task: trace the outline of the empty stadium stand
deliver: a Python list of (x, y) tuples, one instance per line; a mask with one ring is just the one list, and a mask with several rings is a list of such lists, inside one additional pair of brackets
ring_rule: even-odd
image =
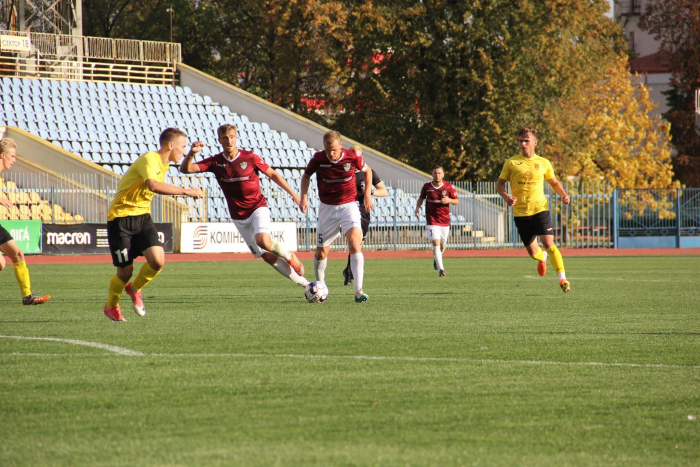
[[(276, 131), (263, 122), (252, 122), (244, 115), (239, 115), (224, 105), (219, 105), (209, 97), (192, 93), (189, 87), (103, 82), (52, 80), (5, 77), (0, 80), (0, 125), (19, 127), (89, 161), (100, 165), (120, 176), (141, 154), (157, 148), (158, 137), (163, 129), (170, 126), (178, 127), (188, 134), (190, 141), (203, 140), (206, 146), (202, 153), (204, 158), (219, 152), (216, 129), (222, 123), (234, 123), (239, 131), (239, 147), (256, 152), (274, 168), (281, 172), (295, 190), (299, 191), (302, 172), (315, 150), (302, 141), (291, 140), (286, 133)], [(215, 179), (210, 175), (181, 175), (176, 166), (171, 166), (167, 181), (180, 186), (203, 188), (207, 194), (204, 204), (190, 200), (189, 221), (229, 221), (226, 203)], [(408, 225), (425, 219), (411, 218), (416, 199), (390, 189), (390, 197), (376, 199), (375, 222), (379, 225)], [(306, 225), (307, 217), (298, 210), (289, 196), (263, 175), (261, 182), (275, 221), (289, 221)], [(311, 184), (309, 225), (314, 228), (317, 216), (318, 199)], [(454, 216), (453, 223), (464, 226), (468, 225), (463, 216)], [(63, 223), (74, 216), (61, 211)], [(18, 210), (30, 204), (17, 202)], [(30, 214), (45, 215), (30, 209)]]

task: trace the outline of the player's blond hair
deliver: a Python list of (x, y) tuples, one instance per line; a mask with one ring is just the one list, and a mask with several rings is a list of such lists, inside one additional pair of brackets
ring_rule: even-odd
[(226, 135), (229, 131), (233, 131), (237, 136), (237, 128), (235, 125), (231, 124), (224, 124), (220, 126), (219, 126), (217, 130), (217, 135), (220, 137)]
[(359, 146), (355, 145), (351, 147), (350, 150), (355, 152), (358, 156), (361, 156), (362, 154), (362, 148)]
[(15, 141), (11, 138), (5, 138), (0, 141), (0, 153), (4, 153), (8, 151), (6, 150), (13, 149), (17, 149), (17, 145)]
[(174, 140), (178, 137), (187, 137), (186, 133), (176, 128), (166, 128), (161, 134), (159, 138), (159, 142), (161, 146)]
[(341, 141), (341, 135), (339, 132), (331, 130), (325, 133), (323, 138), (323, 142), (324, 144), (328, 143), (332, 143), (336, 141)]
[(534, 126), (528, 125), (519, 130), (518, 134), (518, 138), (520, 138), (529, 135), (537, 139), (538, 135), (538, 133)]

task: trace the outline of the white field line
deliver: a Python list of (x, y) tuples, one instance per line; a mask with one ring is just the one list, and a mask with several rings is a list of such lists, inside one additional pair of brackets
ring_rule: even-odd
[(0, 335), (0, 338), (23, 340), (32, 340), (51, 341), (97, 348), (109, 351), (119, 355), (130, 356), (144, 356), (143, 352), (140, 352), (124, 348), (101, 343), (91, 342), (79, 340), (58, 338), (42, 337), (12, 336)]
[(333, 355), (276, 354), (246, 354), (234, 353), (170, 354), (154, 353), (149, 356), (182, 358), (191, 357), (210, 357), (219, 358), (223, 357), (238, 358), (264, 358), (287, 359), (314, 359), (392, 361), (421, 362), (456, 362), (531, 365), (579, 366), (621, 367), (644, 368), (675, 368), (700, 369), (700, 365), (676, 365), (616, 362), (565, 362), (534, 360), (511, 360), (489, 359), (477, 359), (453, 357), (427, 357), (393, 356)]
[[(498, 364), (533, 365), (568, 366), (618, 367), (641, 368), (686, 369), (700, 369), (700, 365), (678, 365), (639, 363), (611, 362), (564, 362), (537, 360), (519, 360), (479, 359), (452, 357), (423, 357), (399, 356), (330, 355), (290, 354), (256, 354), (234, 353), (206, 353), (176, 354), (158, 353), (148, 354), (112, 345), (70, 339), (0, 335), (0, 338), (53, 341), (98, 348), (106, 350), (120, 355), (174, 358), (251, 358), (262, 359), (266, 358), (277, 359), (342, 360), (394, 361), (405, 362), (452, 362)], [(96, 356), (92, 354), (48, 353), (28, 353), (14, 352), (7, 355), (18, 356), (49, 357), (82, 356)]]

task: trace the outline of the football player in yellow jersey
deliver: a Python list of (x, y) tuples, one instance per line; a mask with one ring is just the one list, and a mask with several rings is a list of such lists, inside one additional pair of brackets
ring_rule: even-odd
[[(119, 302), (124, 289), (131, 298), (134, 311), (140, 316), (146, 315), (142, 298), (141, 289), (159, 274), (165, 263), (164, 252), (150, 214), (150, 203), (155, 193), (166, 195), (184, 195), (196, 198), (202, 198), (202, 192), (198, 189), (186, 189), (164, 184), (164, 179), (169, 167), (169, 162), (179, 163), (183, 157), (187, 143), (186, 134), (175, 128), (167, 128), (160, 136), (160, 148), (158, 152), (148, 152), (132, 164), (119, 183), (116, 195), (110, 206), (107, 225), (109, 246), (114, 264), (117, 268), (117, 272), (110, 282), (107, 302), (104, 307), (104, 314), (113, 321), (125, 321), (121, 313)], [(147, 258), (133, 282), (128, 282), (132, 276), (134, 258), (141, 255)], [(192, 154), (201, 151), (204, 146), (202, 142), (195, 142), (191, 149)]]
[[(538, 261), (538, 273), (543, 277), (546, 273), (546, 263), (548, 256), (557, 273), (560, 286), (565, 293), (570, 291), (570, 283), (566, 278), (563, 259), (554, 242), (552, 221), (544, 192), (544, 183), (546, 179), (556, 193), (560, 195), (564, 204), (569, 204), (570, 200), (562, 186), (555, 176), (551, 163), (547, 160), (535, 154), (537, 143), (537, 130), (531, 126), (526, 126), (519, 131), (518, 137), (521, 150), (521, 155), (510, 158), (505, 163), (498, 181), (497, 190), (508, 206), (513, 208), (514, 219), (521, 239), (531, 257)], [(512, 196), (506, 192), (506, 182), (510, 183)], [(540, 248), (537, 241), (538, 235), (545, 248), (545, 252)]]
[[(12, 262), (15, 277), (20, 287), (23, 305), (38, 305), (43, 303), (50, 299), (49, 295), (44, 296), (32, 293), (31, 290), (29, 274), (26, 264), (24, 254), (8, 231), (0, 225), (0, 251), (5, 255), (9, 257)], [(5, 138), (0, 141), (0, 173), (5, 169), (9, 170), (16, 160), (16, 144), (14, 140), (10, 138)], [(8, 209), (17, 208), (8, 198), (0, 197), (0, 206), (4, 206)], [(4, 257), (0, 254), (0, 272), (4, 269), (6, 264)]]

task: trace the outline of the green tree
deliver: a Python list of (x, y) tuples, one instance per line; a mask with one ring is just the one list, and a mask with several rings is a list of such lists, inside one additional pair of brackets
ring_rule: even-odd
[(173, 41), (182, 43), (183, 62), (200, 69), (208, 69), (214, 60), (215, 45), (219, 43), (218, 19), (216, 12), (208, 1), (177, 0), (140, 2), (135, 0), (83, 0), (83, 34), (88, 36), (157, 41), (170, 41), (170, 15), (166, 9), (173, 8)]
[(657, 39), (661, 43), (660, 52), (668, 56), (672, 75), (671, 82), (672, 87), (668, 95), (669, 110), (665, 116), (671, 124), (672, 143), (679, 154), (673, 159), (677, 178), (688, 186), (700, 186), (700, 136), (694, 130), (694, 91), (700, 88), (700, 3), (696, 0), (650, 0), (646, 6), (639, 24)]
[[(625, 48), (620, 27), (602, 13), (609, 7), (606, 1), (523, 0), (517, 1), (491, 0), (468, 2), (426, 0), (422, 2), (376, 2), (386, 20), (378, 27), (353, 26), (356, 36), (353, 52), (353, 63), (361, 72), (354, 73), (349, 80), (343, 102), (346, 113), (336, 120), (336, 128), (405, 162), (427, 171), (436, 161), (445, 166), (448, 176), (454, 179), (493, 180), (501, 169), (502, 162), (518, 149), (513, 140), (518, 128), (526, 124), (543, 124), (542, 112), (574, 91), (598, 80)], [(377, 50), (384, 56), (380, 73), (372, 73), (371, 56)]]

